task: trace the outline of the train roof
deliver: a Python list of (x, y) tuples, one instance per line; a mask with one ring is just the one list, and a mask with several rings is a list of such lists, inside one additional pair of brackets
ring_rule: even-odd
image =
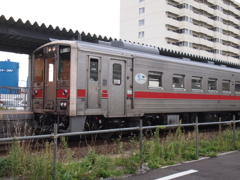
[(78, 41), (79, 45), (80, 46), (92, 49), (93, 47), (98, 49), (102, 52), (106, 51), (116, 53), (122, 54), (125, 53), (129, 55), (131, 55), (139, 57), (144, 57), (149, 58), (160, 59), (167, 62), (171, 62), (178, 63), (195, 66), (201, 66), (207, 68), (217, 69), (221, 70), (239, 72), (240, 66), (240, 64), (226, 62), (224, 61), (214, 61), (208, 58), (200, 58), (202, 57), (179, 52), (173, 56), (169, 53), (170, 54), (166, 53), (169, 51), (163, 51), (163, 50), (158, 48), (158, 47), (143, 45), (134, 43), (121, 41), (112, 41), (110, 42), (98, 41), (94, 43), (90, 43), (81, 41)]
[[(52, 42), (46, 44), (46, 45), (50, 44), (60, 43), (70, 43), (72, 44), (77, 43), (80, 48), (80, 49), (85, 48), (93, 50), (94, 49), (99, 49), (99, 52), (105, 52), (122, 54), (125, 53), (131, 56), (136, 56), (141, 57), (152, 58), (162, 60), (168, 62), (172, 61), (171, 62), (189, 65), (196, 66), (200, 66), (202, 67), (216, 69), (228, 71), (233, 71), (239, 73), (240, 65), (240, 64), (224, 61), (214, 59), (195, 55), (187, 53), (178, 52), (176, 51), (174, 52), (170, 50), (159, 48), (154, 46), (150, 46), (142, 44), (135, 43), (123, 41), (119, 41), (117, 40), (109, 42), (103, 41), (98, 40), (93, 43), (92, 42), (80, 41), (72, 40), (74, 41), (64, 40), (52, 40)], [(37, 49), (37, 50), (44, 46), (46, 46), (44, 45)]]

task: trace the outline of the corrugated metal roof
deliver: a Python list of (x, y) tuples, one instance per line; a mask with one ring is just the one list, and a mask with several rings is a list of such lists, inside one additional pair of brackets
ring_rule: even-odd
[(65, 40), (76, 40), (80, 39), (84, 41), (93, 42), (98, 40), (107, 41), (111, 41), (114, 39), (95, 35), (97, 34), (84, 33), (86, 32), (73, 31), (72, 29), (67, 30), (64, 28), (60, 29), (58, 26), (54, 27), (51, 25), (47, 26), (44, 24), (39, 25), (37, 22), (31, 23), (28, 19), (25, 23), (20, 19), (16, 20), (12, 17), (6, 19), (4, 15), (0, 15), (0, 51), (5, 51), (9, 52), (22, 53), (30, 54), (33, 50), (42, 45), (48, 42), (50, 38), (54, 39)]
[[(68, 30), (64, 28), (54, 27), (51, 25), (47, 26), (44, 24), (39, 25), (37, 22), (32, 23), (28, 20), (24, 23), (20, 18), (16, 21), (11, 17), (6, 19), (4, 15), (0, 15), (0, 51), (5, 51), (9, 52), (20, 53), (31, 54), (33, 50), (46, 43), (50, 41), (50, 39), (69, 40), (80, 40), (89, 42), (104, 41), (110, 42), (117, 39), (108, 38), (107, 36), (102, 37), (101, 35), (97, 36), (96, 34), (85, 33), (85, 32), (74, 31), (71, 29)], [(173, 57), (186, 58), (196, 61), (211, 61), (217, 64), (221, 64), (226, 65), (230, 67), (240, 68), (240, 64), (219, 60), (187, 53), (184, 53), (163, 48), (159, 48), (160, 54)]]

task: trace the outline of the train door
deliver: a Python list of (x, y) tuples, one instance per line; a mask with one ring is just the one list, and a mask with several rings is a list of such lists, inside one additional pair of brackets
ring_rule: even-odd
[(44, 101), (44, 109), (46, 110), (50, 110), (54, 111), (56, 107), (56, 70), (55, 57), (47, 57), (45, 60), (45, 67), (46, 71), (45, 82)]
[(125, 115), (125, 73), (126, 65), (125, 61), (115, 60), (110, 60), (110, 64), (109, 81), (109, 89), (108, 108), (108, 116), (121, 116)]
[(100, 86), (100, 59), (98, 58), (90, 57), (89, 63), (88, 80), (88, 85), (87, 102), (87, 108), (90, 109), (96, 109), (100, 108), (100, 91), (101, 93)]

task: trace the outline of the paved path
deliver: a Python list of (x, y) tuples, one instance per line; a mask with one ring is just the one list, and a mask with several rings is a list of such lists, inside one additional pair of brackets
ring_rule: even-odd
[(240, 151), (229, 152), (231, 153), (222, 154), (213, 158), (206, 158), (201, 160), (186, 162), (176, 165), (153, 170), (149, 171), (145, 174), (139, 175), (121, 179), (122, 180), (172, 180), (170, 179), (179, 180), (240, 180)]

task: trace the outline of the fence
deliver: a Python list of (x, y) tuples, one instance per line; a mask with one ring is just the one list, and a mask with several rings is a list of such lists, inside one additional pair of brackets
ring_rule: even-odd
[(16, 87), (0, 86), (0, 109), (1, 107), (6, 108), (25, 109), (28, 107), (27, 98), (29, 90), (29, 88), (27, 87)]
[(199, 131), (198, 130), (198, 126), (215, 125), (228, 124), (232, 124), (233, 126), (233, 141), (235, 148), (236, 146), (236, 123), (240, 123), (240, 120), (235, 120), (235, 115), (233, 115), (233, 120), (229, 121), (216, 122), (204, 123), (198, 123), (198, 117), (196, 117), (195, 122), (196, 123), (182, 124), (165, 125), (159, 126), (142, 126), (142, 118), (140, 121), (140, 126), (138, 127), (125, 128), (113, 129), (102, 130), (92, 131), (76, 132), (68, 133), (64, 133), (58, 134), (57, 131), (58, 127), (57, 124), (54, 124), (54, 132), (53, 134), (45, 135), (27, 136), (23, 137), (5, 138), (0, 139), (0, 142), (6, 142), (14, 140), (14, 139), (19, 140), (27, 140), (40, 139), (53, 138), (54, 140), (54, 148), (53, 163), (54, 163), (53, 167), (54, 175), (54, 179), (56, 179), (57, 171), (57, 138), (60, 137), (74, 136), (81, 135), (87, 135), (104, 133), (134, 131), (139, 131), (139, 148), (141, 158), (142, 156), (142, 144), (143, 130), (148, 129), (155, 129), (158, 127), (172, 128), (181, 126), (182, 127), (188, 127), (192, 126), (195, 127), (196, 137), (196, 155), (197, 159), (199, 157), (198, 150), (198, 135)]

